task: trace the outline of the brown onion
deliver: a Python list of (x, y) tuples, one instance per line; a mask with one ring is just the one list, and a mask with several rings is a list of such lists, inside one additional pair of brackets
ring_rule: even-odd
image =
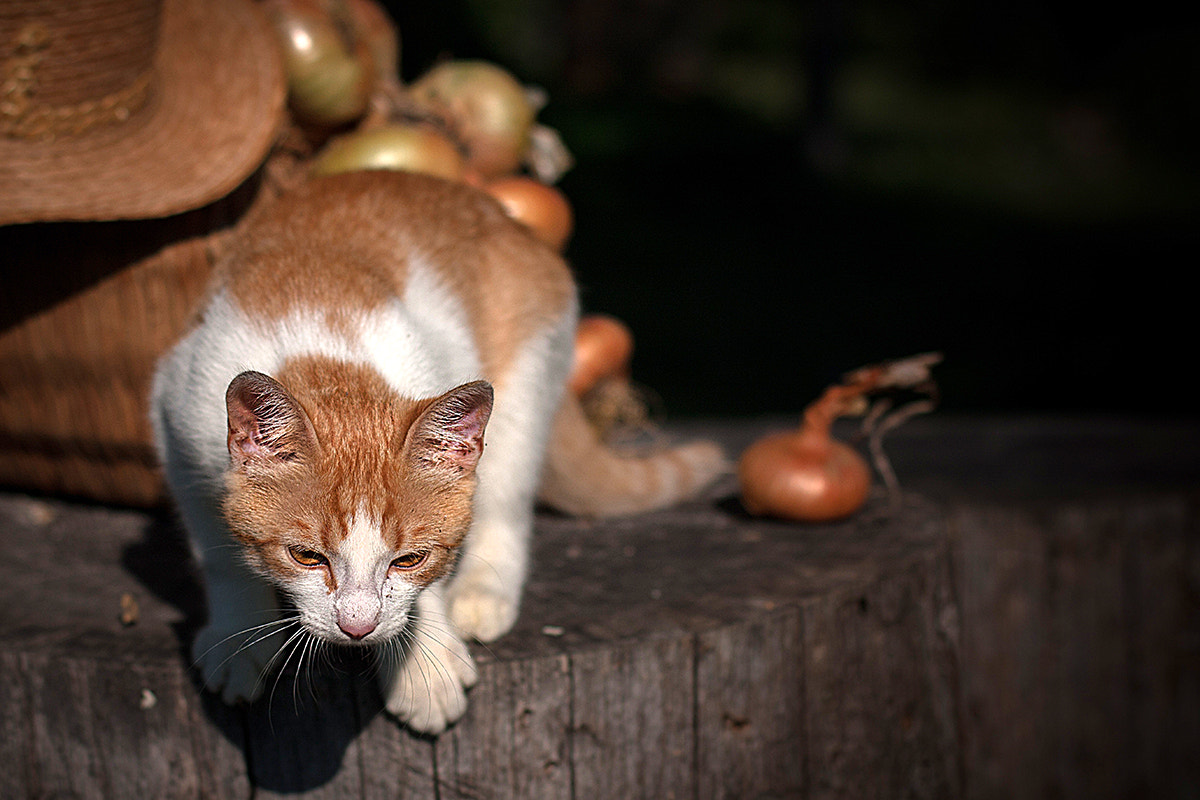
[(741, 456), (737, 467), (743, 503), (750, 513), (807, 521), (830, 521), (849, 516), (862, 507), (870, 493), (871, 473), (866, 461), (851, 447), (830, 437), (828, 429), (806, 426), (796, 430), (770, 434), (752, 444)]
[(457, 60), (440, 63), (410, 85), (411, 95), (417, 103), (442, 118), (465, 147), (467, 163), (487, 180), (516, 171), (529, 144), (530, 131), (537, 113), (521, 83), (506, 70), (490, 62)]
[(485, 184), (483, 189), (500, 202), (509, 216), (527, 226), (540, 238), (556, 250), (562, 251), (573, 231), (573, 213), (570, 205), (562, 192), (537, 180), (523, 176), (508, 176)]
[(744, 507), (752, 513), (805, 521), (829, 521), (851, 515), (865, 503), (870, 490), (871, 472), (866, 462), (855, 450), (833, 438), (831, 432), (832, 423), (838, 416), (862, 410), (867, 389), (864, 383), (831, 386), (804, 410), (802, 423), (798, 429), (770, 434), (758, 440), (745, 450), (739, 460), (738, 475)]
[(392, 124), (358, 131), (332, 140), (318, 155), (312, 165), (312, 174), (325, 175), (358, 170), (385, 169), (425, 173), (452, 180), (460, 180), (463, 168), (462, 157), (451, 142), (432, 128), (422, 125)]
[(581, 316), (577, 329), (574, 350), (574, 364), (567, 386), (576, 397), (584, 395), (601, 380), (628, 376), (634, 344), (632, 332), (622, 321), (609, 315), (592, 313)]

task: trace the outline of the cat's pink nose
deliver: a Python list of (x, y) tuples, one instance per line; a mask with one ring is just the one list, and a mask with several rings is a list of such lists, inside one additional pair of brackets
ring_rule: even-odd
[(366, 618), (344, 618), (339, 615), (338, 622), (339, 628), (352, 639), (356, 640), (360, 640), (377, 628), (377, 620)]
[(338, 627), (353, 640), (361, 640), (377, 628), (381, 613), (381, 603), (379, 597), (373, 592), (349, 592), (336, 602), (336, 617)]

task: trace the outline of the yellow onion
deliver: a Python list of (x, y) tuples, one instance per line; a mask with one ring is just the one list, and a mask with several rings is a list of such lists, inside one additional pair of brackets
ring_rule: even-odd
[(527, 149), (536, 111), (524, 88), (512, 74), (495, 64), (486, 61), (456, 60), (440, 63), (410, 85), (411, 95), (417, 103), (443, 119), (464, 146), (468, 165), (487, 180), (513, 172), (518, 168)]
[(460, 180), (463, 170), (462, 156), (447, 138), (428, 126), (412, 124), (391, 124), (354, 132), (334, 139), (317, 155), (312, 167), (313, 174), (324, 175), (358, 170), (383, 169), (424, 173), (452, 180)]
[(342, 32), (318, 0), (269, 0), (264, 4), (281, 40), (288, 79), (289, 101), (297, 116), (307, 121), (332, 126), (352, 121), (364, 113), (375, 76), (374, 63), (368, 51)]

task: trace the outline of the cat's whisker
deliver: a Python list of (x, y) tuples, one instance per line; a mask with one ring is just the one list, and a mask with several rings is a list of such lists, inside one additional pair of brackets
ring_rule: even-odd
[(332, 669), (334, 664), (326, 641), (317, 636), (310, 636), (307, 646), (308, 671), (310, 679), (310, 688), (311, 690), (313, 673), (319, 664), (326, 669)]
[(314, 672), (319, 662), (327, 669), (334, 667), (331, 643), (324, 639), (316, 636), (310, 636), (308, 658), (309, 656), (308, 672), (310, 693), (316, 700), (315, 677)]
[[(418, 666), (421, 667), (427, 691), (432, 690), (432, 678), (435, 677), (441, 681), (444, 687), (452, 687), (457, 684), (457, 680), (447, 665), (443, 663), (432, 648), (421, 641), (419, 637), (423, 636), (441, 651), (446, 651), (447, 649), (440, 640), (423, 630), (419, 625), (412, 635), (412, 643), (427, 657), (418, 660)], [(424, 662), (429, 662), (433, 675), (424, 674)]]
[[(253, 639), (249, 639), (240, 646), (239, 650), (250, 648), (284, 631), (286, 626), (282, 625), (274, 631), (261, 630)], [(294, 625), (299, 626), (299, 615), (295, 617), (282, 620), (287, 626)], [(266, 623), (259, 628), (265, 628), (270, 623)], [(291, 640), (290, 636), (284, 644)]]
[[(431, 625), (426, 626), (418, 626), (418, 630), (413, 632), (413, 637), (423, 637), (431, 643), (438, 646), (442, 649), (448, 651), (461, 663), (469, 668), (474, 667), (469, 655), (464, 655), (444, 646), (444, 641), (448, 639), (453, 640), (459, 636), (451, 626), (436, 628), (432, 631), (428, 629)], [(439, 637), (434, 633), (441, 633), (444, 637)], [(423, 649), (429, 652), (422, 644)]]
[(400, 636), (388, 640), (385, 653), (386, 665), (390, 674), (394, 674), (402, 662), (404, 657), (403, 646)]
[[(462, 639), (462, 635), (446, 613), (426, 613), (421, 616), (425, 627), (416, 633), (425, 636), (436, 642), (437, 638), (434, 633), (442, 634), (448, 640)], [(474, 645), (490, 655), (496, 654), (487, 643), (472, 639)], [(456, 653), (457, 658), (466, 665), (473, 666), (469, 656), (465, 657)]]
[(313, 668), (313, 649), (316, 638), (308, 633), (297, 647), (298, 657), (295, 677), (293, 681), (293, 703), (295, 708), (299, 708), (299, 694), (301, 681), (306, 682), (310, 698), (315, 702), (317, 698)]
[[(245, 637), (238, 647), (219, 663), (222, 664), (242, 651), (257, 644), (262, 641), (283, 631), (286, 626), (296, 623), (300, 618), (298, 614), (292, 617), (276, 618), (260, 624), (239, 630), (224, 637), (210, 646), (202, 653), (197, 656), (196, 661), (201, 661), (212, 652), (239, 637)], [(275, 630), (268, 630), (274, 626)]]
[[(286, 650), (287, 654), (277, 670), (275, 670), (275, 679), (269, 694), (268, 707), (268, 715), (273, 704), (274, 698), (281, 681), (293, 656), (297, 653), (307, 633), (303, 626), (299, 626), (279, 648), (269, 661), (263, 672), (264, 677), (260, 677), (260, 681), (265, 680), (265, 676), (271, 672), (274, 664)], [(298, 704), (295, 697), (295, 677), (293, 677), (293, 691), (294, 709), (298, 711)]]
[[(422, 681), (424, 690), (423, 694), (425, 698), (427, 711), (432, 708), (432, 685), (430, 676), (426, 671), (424, 662), (428, 659), (417, 658), (415, 662)], [(415, 635), (410, 631), (406, 631), (405, 638), (405, 643), (408, 647), (408, 651), (404, 656), (409, 659), (414, 658), (413, 648), (420, 648), (426, 655), (430, 655), (422, 644), (416, 640)], [(405, 678), (407, 685), (405, 690), (409, 698), (413, 699), (417, 697), (417, 688), (414, 684), (414, 677), (411, 670), (402, 670), (402, 674)]]
[(392, 637), (377, 644), (372, 650), (371, 667), (371, 676), (377, 679), (383, 675), (389, 675), (394, 674), (399, 662), (395, 655), (396, 637)]
[[(274, 669), (275, 664), (289, 646), (292, 646), (292, 652), (294, 652), (296, 642), (307, 633), (303, 626), (298, 626), (279, 647), (264, 667), (265, 671), (269, 671)], [(278, 671), (282, 673), (291, 657), (292, 653), (288, 653), (284, 658), (284, 662), (280, 663)]]

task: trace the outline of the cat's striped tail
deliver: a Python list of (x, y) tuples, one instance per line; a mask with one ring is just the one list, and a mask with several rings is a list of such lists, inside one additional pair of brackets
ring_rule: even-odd
[(547, 453), (539, 497), (542, 502), (560, 511), (574, 515), (599, 517), (632, 514), (665, 507), (695, 496), (731, 469), (723, 452), (714, 442), (700, 441), (659, 449), (644, 455), (624, 454), (606, 445), (588, 421), (578, 400), (568, 392), (556, 415)]

